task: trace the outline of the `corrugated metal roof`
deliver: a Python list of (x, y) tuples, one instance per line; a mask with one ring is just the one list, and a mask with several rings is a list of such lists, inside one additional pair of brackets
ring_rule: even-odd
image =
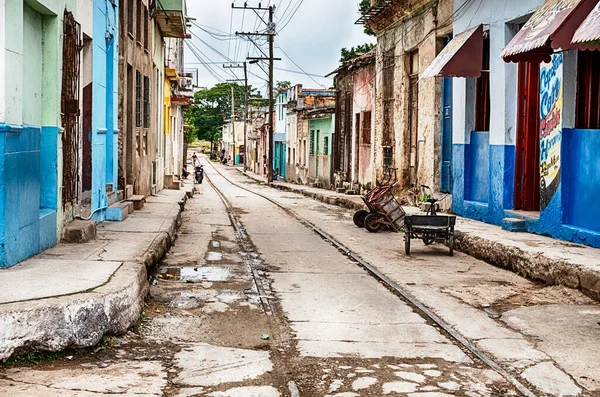
[[(473, 62), (473, 59), (482, 59), (483, 43), (483, 25), (478, 25), (456, 35), (440, 53), (421, 75), (419, 79), (424, 79), (441, 75), (449, 77), (479, 77), (481, 73), (481, 62)], [(459, 55), (462, 51), (467, 56)]]
[(572, 42), (574, 44), (578, 44), (578, 48), (589, 49), (598, 49), (600, 42), (600, 0), (596, 6), (587, 17), (574, 34)]
[[(538, 9), (501, 53), (501, 57), (508, 61), (516, 55), (523, 54), (534, 50), (541, 49), (548, 46), (550, 40), (554, 34), (558, 31), (565, 21), (574, 10), (583, 0), (546, 0), (544, 4)], [(545, 52), (551, 53), (547, 47)]]

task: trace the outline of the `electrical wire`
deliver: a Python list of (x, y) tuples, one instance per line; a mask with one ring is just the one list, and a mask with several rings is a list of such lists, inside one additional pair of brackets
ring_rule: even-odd
[(325, 85), (322, 84), (318, 82), (308, 73), (303, 69), (279, 46), (276, 47), (283, 52), (286, 57), (308, 77), (314, 82), (321, 87), (325, 88)]

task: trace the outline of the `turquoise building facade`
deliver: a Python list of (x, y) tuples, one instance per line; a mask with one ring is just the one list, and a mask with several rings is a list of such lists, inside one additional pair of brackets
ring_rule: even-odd
[[(73, 218), (83, 189), (82, 184), (87, 153), (83, 153), (86, 139), (91, 143), (91, 162), (90, 211), (97, 220), (103, 220), (103, 208), (107, 203), (107, 184), (115, 186), (116, 152), (116, 83), (117, 51), (113, 37), (118, 36), (117, 1), (97, 0), (90, 2), (78, 2), (74, 0), (32, 0), (28, 1), (8, 1), (0, 3), (0, 267), (11, 266), (56, 244), (60, 241), (65, 222)], [(72, 21), (74, 50), (67, 59), (77, 66), (80, 80), (73, 78), (71, 88), (75, 101), (65, 97), (63, 75), (65, 24), (65, 20)], [(69, 155), (69, 162), (74, 168), (71, 178), (65, 178), (65, 142), (74, 142), (73, 137), (65, 137), (63, 118), (66, 112), (75, 117), (92, 119), (92, 128), (85, 132), (81, 120), (75, 129), (70, 130), (82, 145), (72, 145), (76, 157)], [(89, 110), (78, 92), (87, 78), (92, 80), (92, 93)], [(64, 202), (65, 185), (75, 186), (75, 199)], [(90, 53), (84, 53), (86, 40)]]

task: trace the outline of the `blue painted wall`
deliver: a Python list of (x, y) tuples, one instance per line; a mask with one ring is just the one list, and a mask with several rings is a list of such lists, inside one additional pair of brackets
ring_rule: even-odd
[(93, 62), (92, 79), (92, 196), (91, 204), (92, 211), (96, 211), (93, 218), (97, 221), (105, 221), (105, 210), (101, 209), (108, 206), (107, 185), (112, 185), (112, 191), (116, 193), (118, 186), (117, 180), (118, 176), (118, 147), (117, 114), (116, 107), (118, 103), (117, 79), (118, 73), (118, 2), (114, 7), (108, 0), (93, 0), (93, 41), (92, 58)]
[(564, 201), (566, 220), (567, 224), (600, 232), (600, 157), (598, 151), (600, 147), (600, 130), (575, 130), (565, 130), (563, 134), (563, 180), (563, 192), (567, 193)]
[(0, 123), (0, 267), (11, 266), (57, 243), (56, 215), (57, 195), (57, 151), (58, 127), (43, 127), (27, 125), (9, 125)]
[[(600, 158), (597, 154), (600, 143), (600, 130), (563, 129), (562, 160), (562, 176), (560, 185), (547, 206), (540, 214), (539, 218), (526, 218), (527, 231), (597, 247), (600, 247), (600, 208), (597, 204), (597, 199), (600, 195)], [(458, 215), (502, 226), (502, 218), (522, 216), (512, 212), (514, 198), (515, 147), (510, 145), (486, 145), (485, 133), (473, 132), (471, 136), (471, 144), (453, 144), (453, 211)]]

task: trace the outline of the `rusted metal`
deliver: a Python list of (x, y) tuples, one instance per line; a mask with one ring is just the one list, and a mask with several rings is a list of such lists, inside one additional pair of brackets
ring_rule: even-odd
[(421, 75), (419, 79), (424, 79), (434, 77), (439, 75), (449, 77), (471, 77), (478, 78), (481, 74), (481, 68), (476, 62), (472, 62), (472, 59), (481, 59), (483, 48), (483, 25), (478, 25), (456, 35), (440, 53)]
[(579, 27), (573, 36), (572, 43), (577, 45), (577, 48), (587, 50), (600, 50), (600, 0), (594, 9), (590, 13), (584, 21)]
[(80, 24), (75, 20), (72, 13), (65, 10), (63, 26), (63, 52), (62, 75), (61, 110), (62, 125), (64, 129), (62, 137), (63, 149), (63, 190), (62, 194), (63, 204), (76, 202), (78, 198), (78, 189), (79, 175), (78, 171), (79, 159), (79, 146), (81, 133), (79, 123), (79, 109), (80, 53), (82, 48)]
[(525, 60), (550, 62), (550, 56), (555, 50), (568, 48), (575, 31), (591, 10), (594, 5), (592, 1), (586, 0), (548, 0), (536, 11), (519, 32), (502, 51), (501, 56), (506, 62), (517, 62)]

